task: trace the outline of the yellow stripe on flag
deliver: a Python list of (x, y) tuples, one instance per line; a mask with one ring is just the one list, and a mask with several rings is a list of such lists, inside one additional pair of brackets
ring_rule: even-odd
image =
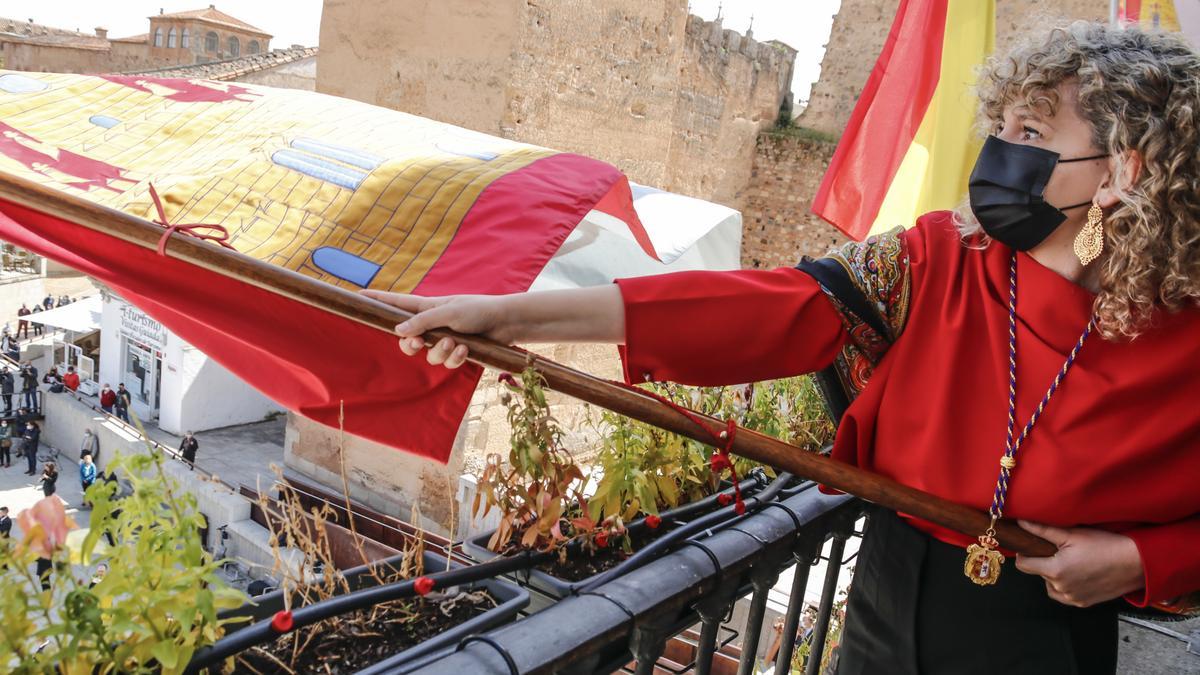
[(974, 90), (978, 68), (994, 48), (995, 24), (995, 0), (948, 0), (945, 35), (938, 84), (928, 109), (886, 195), (870, 231), (872, 235), (898, 226), (911, 227), (919, 216), (930, 211), (957, 207), (965, 195), (969, 176), (981, 144), (975, 129), (977, 99)]
[(1140, 9), (1139, 26), (1146, 30), (1159, 30), (1171, 32), (1177, 32), (1181, 30), (1177, 15), (1174, 0), (1142, 0)]

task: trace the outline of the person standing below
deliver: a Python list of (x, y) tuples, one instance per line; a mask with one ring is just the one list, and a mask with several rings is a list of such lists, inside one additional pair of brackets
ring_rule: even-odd
[[(31, 316), (29, 323), (32, 328), (34, 333), (34, 337), (38, 337), (43, 335), (43, 327), (41, 323), (33, 321)], [(41, 305), (36, 305), (30, 310), (30, 314), (38, 313), (42, 311), (43, 309)]]
[(11, 448), (13, 441), (13, 428), (7, 419), (0, 419), (0, 467), (7, 468), (11, 465)]
[(114, 411), (116, 416), (127, 423), (131, 422), (128, 413), (132, 398), (129, 390), (125, 388), (124, 383), (119, 383), (116, 393), (116, 398)]
[(95, 482), (97, 474), (97, 469), (90, 454), (84, 454), (79, 470), (80, 474), (81, 490), (84, 496), (83, 501), (84, 505), (90, 507), (90, 503), (86, 500), (86, 490)]
[(25, 339), (28, 339), (29, 335), (29, 321), (24, 317), (28, 317), (31, 311), (23, 302), (17, 313), (18, 318), (18, 325), (15, 337), (20, 338), (23, 334)]
[(22, 391), (25, 407), (31, 411), (36, 411), (38, 407), (37, 400), (38, 370), (27, 360), (20, 373), (22, 380)]
[(4, 415), (7, 416), (11, 414), (12, 410), (12, 400), (15, 381), (12, 373), (6, 365), (0, 369), (0, 396), (3, 400), (4, 410)]
[(77, 390), (80, 384), (80, 377), (73, 366), (68, 366), (67, 373), (62, 377), (63, 384), (67, 389), (73, 392)]
[(11, 536), (12, 522), (11, 518), (9, 515), (9, 510), (7, 506), (0, 506), (0, 539), (6, 539)]
[(103, 386), (99, 396), (99, 400), (101, 408), (105, 413), (113, 414), (115, 405), (117, 401), (117, 395), (106, 382)]
[(42, 379), (43, 383), (48, 385), (50, 393), (61, 393), (63, 390), (63, 378), (59, 373), (56, 366), (52, 366)]
[(40, 581), (40, 586), (43, 591), (47, 591), (51, 590), (52, 584), (51, 579), (51, 575), (53, 571), (53, 565), (51, 559), (42, 557), (36, 558), (36, 575)]
[(109, 571), (109, 568), (107, 564), (102, 562), (98, 564), (96, 569), (93, 574), (89, 583), (89, 589), (94, 587), (102, 581), (107, 575)]
[(183, 459), (190, 466), (194, 465), (196, 454), (199, 444), (195, 438), (192, 431), (188, 431), (183, 439), (179, 448)]
[(55, 463), (51, 461), (45, 464), (40, 480), (42, 490), (45, 497), (53, 496), (56, 491), (56, 485), (59, 474)]
[(34, 421), (30, 420), (26, 422), (23, 438), (22, 452), (26, 459), (27, 465), (26, 475), (35, 475), (36, 471), (37, 451), (40, 440), (40, 428)]
[(87, 428), (81, 442), (80, 453), (81, 461), (84, 456), (90, 456), (94, 462), (99, 462), (100, 452), (98, 436), (91, 428)]

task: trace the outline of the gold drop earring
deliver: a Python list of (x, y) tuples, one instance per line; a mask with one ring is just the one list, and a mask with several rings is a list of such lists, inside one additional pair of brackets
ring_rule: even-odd
[(1086, 266), (1099, 257), (1103, 250), (1104, 243), (1103, 212), (1098, 204), (1093, 203), (1087, 214), (1087, 221), (1085, 225), (1079, 232), (1075, 238), (1073, 248), (1082, 265)]

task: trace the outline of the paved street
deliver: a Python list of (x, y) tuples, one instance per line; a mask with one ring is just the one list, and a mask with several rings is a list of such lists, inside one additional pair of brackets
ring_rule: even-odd
[[(0, 468), (0, 506), (7, 506), (14, 521), (13, 536), (18, 536), (19, 526), (16, 522), (18, 513), (31, 506), (44, 496), (38, 482), (43, 462), (39, 461), (37, 474), (33, 476), (24, 475), (26, 467), (24, 458), (18, 459), (14, 457), (14, 462), (10, 468)], [(60, 476), (57, 482), (56, 496), (64, 502), (68, 514), (82, 528), (87, 527), (89, 519), (89, 511), (81, 507), (82, 495), (78, 478), (78, 466), (68, 458), (64, 457), (58, 461)], [(43, 445), (38, 458), (50, 458), (52, 450)]]

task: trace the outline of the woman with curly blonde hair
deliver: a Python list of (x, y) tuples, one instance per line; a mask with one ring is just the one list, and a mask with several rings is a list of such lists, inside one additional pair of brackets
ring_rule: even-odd
[[(844, 246), (823, 259), (772, 271), (696, 272), (620, 280), (614, 286), (511, 296), (430, 298), (366, 292), (416, 314), (396, 329), (406, 355), (422, 351), (424, 331), (443, 326), (508, 342), (621, 342), (627, 381), (664, 380), (709, 386), (775, 378), (837, 366), (842, 383), (855, 398), (842, 417), (832, 456), (917, 488), (1020, 523), (1059, 547), (1051, 558), (1012, 556), (987, 532), (964, 534), (875, 507), (858, 560), (840, 650), (839, 673), (1113, 673), (1117, 662), (1117, 613), (1123, 606), (1186, 602), (1200, 585), (1200, 408), (1192, 398), (1200, 371), (1200, 57), (1180, 37), (1081, 23), (1045, 35), (986, 66), (979, 95), (990, 130), (969, 182), (969, 208), (926, 214), (911, 229)], [(428, 350), (428, 362), (457, 368), (467, 357), (466, 347), (444, 338)]]

